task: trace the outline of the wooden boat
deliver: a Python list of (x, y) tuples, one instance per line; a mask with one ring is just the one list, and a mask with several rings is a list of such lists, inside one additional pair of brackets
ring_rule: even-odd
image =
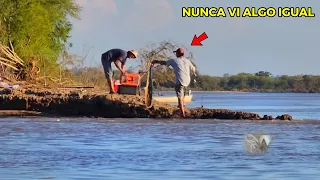
[[(160, 102), (169, 103), (176, 103), (178, 102), (178, 98), (175, 96), (153, 96), (153, 100)], [(184, 101), (185, 103), (189, 103), (193, 101), (193, 94), (192, 96), (191, 91), (190, 89), (189, 93), (184, 96)]]

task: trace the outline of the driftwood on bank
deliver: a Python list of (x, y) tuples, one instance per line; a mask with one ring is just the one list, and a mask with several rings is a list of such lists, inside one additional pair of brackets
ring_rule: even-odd
[(66, 84), (72, 85), (76, 84), (76, 83), (69, 79), (52, 77), (49, 75), (41, 75), (39, 64), (40, 63), (45, 60), (41, 57), (35, 56), (28, 57), (25, 61), (18, 56), (15, 52), (13, 46), (9, 47), (4, 45), (0, 43), (0, 76), (5, 77), (6, 75), (6, 79), (10, 79), (8, 80), (12, 82), (21, 81), (27, 81), (34, 84), (35, 83), (39, 83), (44, 84), (45, 87), (49, 81), (55, 84), (63, 85)]
[(4, 66), (12, 69), (16, 71), (17, 71), (21, 70), (19, 69), (25, 66), (24, 62), (14, 51), (12, 47), (11, 48), (3, 45), (3, 44), (0, 43), (0, 64)]

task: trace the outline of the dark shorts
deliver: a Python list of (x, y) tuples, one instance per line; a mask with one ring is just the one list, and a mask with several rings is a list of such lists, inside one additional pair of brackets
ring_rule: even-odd
[(184, 94), (186, 90), (186, 86), (183, 86), (179, 84), (178, 84), (176, 85), (175, 86), (175, 91), (178, 98), (180, 98), (184, 97)]
[(112, 67), (111, 66), (112, 62), (105, 58), (103, 54), (101, 57), (101, 63), (102, 63), (105, 75), (106, 78), (108, 79), (112, 79), (113, 75)]

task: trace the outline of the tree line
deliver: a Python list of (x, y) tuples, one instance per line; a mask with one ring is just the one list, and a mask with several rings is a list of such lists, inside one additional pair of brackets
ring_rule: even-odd
[(201, 75), (198, 82), (191, 84), (191, 87), (197, 88), (207, 91), (217, 90), (224, 91), (239, 91), (262, 92), (308, 92), (312, 93), (316, 92), (320, 92), (320, 76), (310, 75), (299, 75), (289, 76), (287, 75), (273, 76), (268, 72), (261, 71), (253, 74), (249, 73), (241, 73), (231, 76), (227, 74), (222, 77), (216, 77), (205, 75)]
[[(287, 76), (289, 75), (274, 76), (269, 72), (265, 71), (261, 71), (256, 73), (241, 73), (234, 75), (226, 74), (220, 77), (216, 76), (204, 75), (192, 76), (189, 88), (193, 90), (206, 91), (232, 91), (255, 92), (295, 92), (316, 93), (320, 92), (320, 76), (310, 75), (303, 75)], [(153, 70), (153, 85), (156, 90), (174, 90), (175, 80), (173, 70), (169, 68), (164, 68), (160, 70), (158, 69)], [(106, 82), (102, 68), (101, 67), (91, 68), (83, 68), (78, 70), (77, 75), (78, 79), (93, 86), (97, 86), (106, 87)], [(144, 87), (146, 83), (146, 76), (143, 76), (141, 80), (141, 86)], [(114, 79), (119, 79), (120, 73), (119, 71), (115, 71), (114, 75)]]
[[(233, 75), (226, 74), (220, 77), (216, 76), (204, 75), (193, 76), (189, 87), (194, 90), (211, 91), (235, 91), (258, 92), (306, 92), (313, 93), (320, 92), (320, 76), (312, 75), (297, 75), (291, 76), (287, 75), (273, 76), (270, 72), (264, 71), (260, 71), (256, 73), (240, 73)], [(163, 72), (155, 72), (154, 81), (154, 86), (159, 89), (174, 88), (174, 73), (169, 71), (165, 72), (166, 76), (162, 76)]]

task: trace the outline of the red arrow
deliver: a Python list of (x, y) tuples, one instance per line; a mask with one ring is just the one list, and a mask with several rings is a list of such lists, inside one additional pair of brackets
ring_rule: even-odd
[(204, 33), (202, 33), (198, 38), (195, 34), (194, 37), (191, 43), (191, 46), (202, 46), (201, 42), (209, 37), (207, 35), (204, 31)]

